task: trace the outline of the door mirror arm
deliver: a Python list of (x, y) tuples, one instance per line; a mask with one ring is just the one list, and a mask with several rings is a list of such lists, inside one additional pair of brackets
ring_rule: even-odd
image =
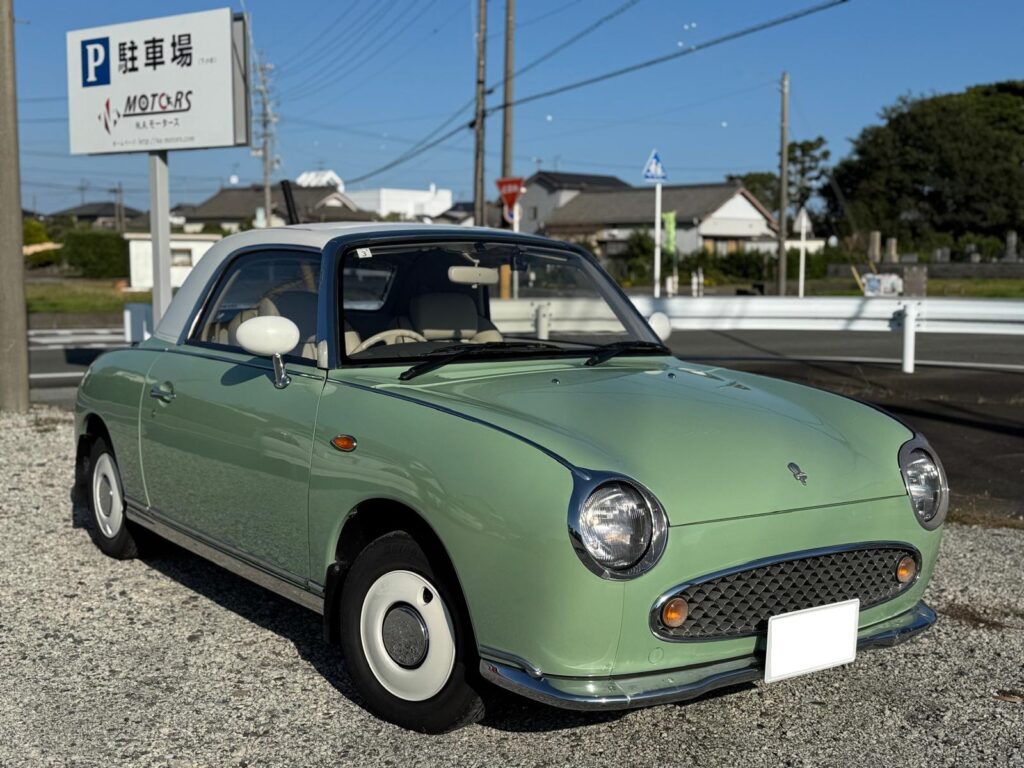
[(271, 358), (273, 366), (274, 382), (275, 389), (285, 389), (291, 382), (291, 378), (287, 373), (283, 359), (280, 354), (274, 354)]

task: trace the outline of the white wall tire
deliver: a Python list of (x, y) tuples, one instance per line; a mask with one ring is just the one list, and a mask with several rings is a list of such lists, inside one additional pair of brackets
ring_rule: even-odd
[[(407, 570), (396, 570), (383, 574), (371, 585), (364, 598), (360, 618), (360, 635), (363, 651), (371, 671), (383, 687), (392, 694), (406, 701), (422, 701), (437, 695), (450, 678), (455, 659), (455, 630), (447, 608), (440, 596), (437, 587), (421, 575)], [(405, 660), (389, 645), (395, 642), (385, 636), (386, 625), (392, 623), (395, 609), (418, 618), (423, 631), (422, 651), (417, 654), (415, 648)], [(415, 637), (415, 627), (411, 633)]]
[(119, 559), (129, 559), (138, 556), (138, 547), (125, 513), (125, 499), (123, 486), (118, 465), (112, 449), (104, 438), (98, 436), (93, 442), (89, 457), (87, 481), (87, 504), (89, 508), (92, 538), (99, 548), (109, 556)]
[(359, 554), (345, 578), (337, 611), (340, 639), (350, 677), (368, 710), (385, 720), (409, 729), (438, 734), (474, 722), (483, 716), (483, 703), (476, 690), (478, 657), (465, 607), (450, 567), (436, 552), (431, 559), (407, 532), (395, 531), (374, 540)]
[(91, 489), (94, 519), (101, 534), (106, 538), (113, 539), (120, 533), (124, 523), (124, 503), (116, 467), (110, 453), (101, 453), (93, 469)]

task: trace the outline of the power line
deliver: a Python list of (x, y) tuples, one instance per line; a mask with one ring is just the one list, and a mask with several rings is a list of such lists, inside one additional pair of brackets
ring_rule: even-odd
[(388, 2), (379, 2), (373, 12), (364, 15), (349, 31), (349, 42), (330, 40), (319, 49), (311, 52), (298, 63), (292, 65), (287, 71), (283, 68), (282, 80), (294, 77), (312, 68), (317, 68), (305, 82), (301, 82), (298, 87), (303, 87), (313, 78), (317, 78), (337, 64), (337, 57), (331, 53), (344, 51), (347, 58), (352, 59), (355, 55), (355, 48), (362, 49), (376, 42), (374, 27), (402, 5), (396, 0)]
[[(786, 24), (849, 2), (849, 0), (828, 0), (828, 1), (793, 12), (762, 23), (751, 26), (678, 51), (582, 80), (573, 82), (524, 97), (512, 102), (509, 107), (518, 106), (605, 81), (671, 61), (763, 31)], [(487, 110), (487, 115), (506, 109), (504, 104)]]
[[(514, 72), (513, 78), (547, 60), (608, 22), (639, 2), (641, 0), (628, 0), (615, 9), (564, 41)], [(425, 148), (431, 148), (440, 144), (447, 138), (447, 134), (437, 141), (432, 140), (474, 105), (475, 99), (471, 98), (451, 114), (448, 118), (397, 158), (381, 170), (386, 170), (415, 157)], [(485, 91), (489, 94), (505, 83), (504, 77)], [(474, 124), (472, 121), (465, 127), (472, 128)]]
[[(681, 58), (714, 47), (827, 10), (845, 3), (850, 0), (829, 0), (824, 2), (724, 35), (686, 49), (650, 59), (643, 62), (527, 96), (511, 102), (507, 107), (513, 107), (584, 87)], [(370, 178), (406, 162), (441, 144), (456, 134), (473, 126), (473, 121), (460, 125), (438, 138), (431, 141), (421, 140), (421, 144), (412, 148), (390, 162), (350, 180), (352, 184)], [(446, 125), (454, 121), (473, 102), (469, 103), (429, 135), (434, 135)], [(487, 110), (485, 114), (502, 111), (507, 105), (501, 105)]]
[(282, 71), (286, 71), (300, 64), (308, 58), (313, 50), (315, 45), (327, 35), (333, 31), (340, 23), (352, 13), (359, 4), (360, 0), (356, 0), (350, 5), (329, 24), (321, 29), (320, 33), (303, 46), (298, 56), (298, 61), (282, 67)]
[(314, 82), (308, 83), (304, 91), (300, 85), (298, 94), (290, 94), (288, 100), (297, 101), (319, 93), (322, 86), (335, 78), (349, 77), (361, 68), (388, 50), (388, 48), (400, 40), (403, 34), (411, 27), (436, 4), (437, 0), (430, 0), (429, 2), (422, 4), (418, 13), (410, 17), (402, 27), (389, 36), (388, 42), (373, 49), (368, 55), (354, 54), (349, 57), (357, 61), (354, 66), (335, 72), (327, 69), (319, 79)]

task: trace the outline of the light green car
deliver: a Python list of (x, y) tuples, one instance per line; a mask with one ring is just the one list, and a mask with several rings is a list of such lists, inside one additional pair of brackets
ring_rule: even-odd
[(682, 362), (661, 344), (669, 329), (664, 314), (646, 321), (591, 255), (574, 245), (494, 230), (403, 225), (309, 225), (247, 232), (221, 240), (198, 262), (148, 341), (98, 358), (83, 379), (76, 402), (77, 490), (91, 509), (95, 542), (112, 557), (132, 557), (154, 532), (323, 615), (325, 640), (340, 644), (352, 680), (370, 711), (408, 728), (437, 733), (480, 718), (486, 681), (550, 705), (576, 709), (627, 708), (682, 700), (746, 680), (778, 680), (852, 661), (860, 648), (901, 641), (936, 621), (921, 599), (935, 562), (949, 496), (942, 465), (924, 439), (890, 416), (858, 402), (782, 381)]

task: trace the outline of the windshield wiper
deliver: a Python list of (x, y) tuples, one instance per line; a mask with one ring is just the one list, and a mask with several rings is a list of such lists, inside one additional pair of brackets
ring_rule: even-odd
[(641, 351), (659, 354), (671, 354), (670, 350), (663, 344), (654, 342), (635, 340), (616, 342), (597, 347), (592, 355), (586, 360), (585, 365), (590, 366), (598, 365), (624, 352)]
[(509, 351), (517, 352), (522, 351), (532, 351), (561, 350), (557, 345), (540, 342), (486, 342), (482, 343), (464, 343), (448, 345), (428, 352), (428, 358), (404, 371), (399, 376), (400, 381), (407, 381), (456, 361), (485, 353), (491, 353)]

